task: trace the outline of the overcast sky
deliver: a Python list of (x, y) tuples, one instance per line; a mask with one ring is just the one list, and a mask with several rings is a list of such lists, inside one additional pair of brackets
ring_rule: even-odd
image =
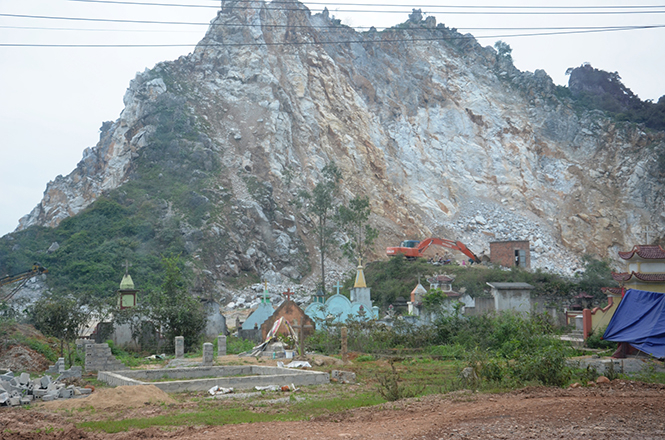
[[(2, 154), (0, 181), (0, 236), (15, 229), (19, 218), (31, 211), (41, 199), (47, 183), (59, 175), (69, 175), (81, 158), (83, 150), (97, 143), (102, 122), (117, 119), (123, 107), (122, 97), (135, 73), (164, 60), (172, 60), (190, 52), (206, 31), (206, 25), (139, 24), (15, 17), (9, 14), (56, 17), (209, 23), (215, 17), (220, 0), (138, 0), (134, 2), (207, 6), (193, 7), (122, 4), (92, 0), (0, 0), (0, 147)], [(665, 24), (665, 6), (656, 7), (661, 1), (645, 0), (636, 2), (639, 6), (654, 5), (649, 8), (636, 8), (628, 1), (540, 1), (503, 1), (431, 0), (412, 3), (401, 0), (339, 0), (335, 3), (305, 2), (315, 14), (327, 5), (330, 12), (347, 25), (385, 27), (404, 22), (412, 8), (421, 8), (425, 16), (435, 16), (438, 23), (475, 35), (482, 45), (492, 45), (499, 39), (511, 44), (515, 66), (521, 70), (544, 69), (557, 84), (566, 84), (565, 69), (587, 62), (600, 69), (619, 72), (625, 85), (642, 98), (656, 100), (665, 93), (663, 74), (665, 70), (665, 28), (643, 29), (571, 34), (519, 36), (510, 35), (561, 32), (553, 29), (528, 30), (519, 28), (660, 26)], [(6, 47), (8, 44), (192, 44), (188, 47), (154, 48), (131, 48)], [(630, 8), (586, 9), (501, 9), (496, 6), (626, 6)], [(490, 5), (495, 9), (468, 7)]]

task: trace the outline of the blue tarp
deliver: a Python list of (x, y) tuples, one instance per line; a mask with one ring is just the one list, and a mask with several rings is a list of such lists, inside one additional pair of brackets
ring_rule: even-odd
[(657, 292), (652, 292), (633, 289), (628, 289), (625, 294), (606, 329), (603, 339), (615, 342), (626, 342), (638, 349), (659, 358), (665, 357), (665, 294)]

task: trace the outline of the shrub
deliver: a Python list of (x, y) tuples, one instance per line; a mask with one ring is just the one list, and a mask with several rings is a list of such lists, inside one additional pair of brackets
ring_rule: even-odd
[(228, 336), (227, 339), (227, 354), (237, 354), (245, 352), (250, 350), (256, 345), (253, 341), (239, 338), (234, 336)]
[(616, 342), (609, 341), (602, 339), (603, 334), (604, 335), (606, 327), (594, 330), (588, 337), (585, 342), (587, 347), (595, 349), (611, 349), (616, 347)]
[(522, 353), (511, 366), (511, 374), (517, 379), (523, 382), (536, 381), (544, 385), (557, 386), (562, 386), (566, 384), (571, 376), (571, 369), (566, 364), (566, 353), (562, 346), (552, 345), (534, 353)]
[(389, 401), (394, 401), (406, 398), (415, 397), (423, 393), (426, 387), (403, 386), (401, 378), (394, 365), (394, 361), (390, 361), (391, 371), (384, 374), (376, 373), (376, 378), (378, 382), (378, 386), (377, 390), (382, 397)]

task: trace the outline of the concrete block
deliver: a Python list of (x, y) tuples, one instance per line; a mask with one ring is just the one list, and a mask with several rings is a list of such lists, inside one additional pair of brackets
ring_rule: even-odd
[(21, 403), (21, 398), (17, 397), (10, 397), (8, 402), (9, 406), (19, 406)]
[(10, 381), (13, 377), (14, 379), (14, 375), (12, 371), (9, 371), (1, 375), (0, 376), (0, 380), (5, 381)]
[(78, 388), (79, 393), (82, 395), (88, 395), (92, 393), (92, 389), (88, 388)]
[(68, 399), (73, 397), (73, 390), (69, 388), (63, 388), (59, 390), (58, 396), (59, 398)]
[(18, 380), (20, 385), (27, 385), (30, 381), (30, 376), (29, 374), (24, 372), (25, 373), (21, 373)]
[(80, 366), (72, 366), (70, 369), (66, 370), (61, 374), (60, 379), (73, 378), (81, 378), (82, 376), (82, 367)]
[(36, 398), (40, 398), (47, 394), (48, 392), (48, 390), (44, 389), (36, 389), (34, 390), (33, 391), (33, 396)]
[(45, 402), (50, 401), (56, 400), (57, 398), (57, 394), (52, 392), (50, 392), (43, 396), (42, 396), (41, 400)]
[(44, 389), (48, 388), (49, 384), (53, 382), (52, 381), (51, 376), (47, 375), (44, 375), (40, 380), (40, 387)]

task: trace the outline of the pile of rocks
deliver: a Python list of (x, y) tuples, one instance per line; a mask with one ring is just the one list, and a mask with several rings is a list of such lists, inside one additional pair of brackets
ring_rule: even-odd
[[(299, 305), (307, 304), (311, 301), (311, 296), (315, 294), (317, 286), (320, 280), (320, 273), (315, 270), (311, 275), (302, 280), (302, 284), (269, 282), (268, 285), (268, 293), (271, 303), (275, 306), (279, 306), (285, 299), (281, 294), (289, 289), (294, 293), (291, 299)], [(265, 289), (265, 284), (261, 283), (257, 283), (238, 291), (230, 291), (226, 292), (226, 297), (228, 302), (225, 306), (226, 310), (243, 309), (253, 309), (259, 305)], [(326, 280), (327, 292), (333, 291), (331, 286), (336, 283), (344, 281), (348, 276), (349, 271), (354, 269), (351, 265), (343, 266), (342, 264), (326, 260)]]
[(485, 200), (470, 200), (460, 210), (453, 222), (445, 226), (456, 231), (460, 240), (479, 256), (484, 253), (489, 256), (489, 242), (494, 241), (526, 240), (530, 241), (531, 263), (532, 270), (539, 268), (547, 271), (569, 276), (584, 270), (584, 265), (576, 255), (562, 246), (556, 232), (543, 220), (528, 212), (518, 212), (504, 199), (501, 204), (496, 203)]
[[(84, 396), (88, 395), (92, 392), (92, 388), (82, 388), (71, 385), (67, 386), (63, 381), (72, 378), (80, 378), (82, 373), (82, 368), (79, 366), (74, 366), (67, 370), (65, 370), (64, 358), (59, 358), (59, 360), (47, 370), (45, 375), (37, 379), (31, 379), (29, 374), (25, 372), (16, 377), (12, 371), (6, 371), (0, 375), (0, 405), (13, 406), (28, 405), (35, 399), (40, 399), (43, 401), (50, 401), (58, 399), (65, 399)], [(58, 375), (54, 381), (49, 373)]]
[(13, 372), (9, 371), (0, 376), (0, 405), (13, 406), (28, 405), (35, 399), (40, 399), (43, 401), (50, 401), (58, 399), (65, 399), (89, 395), (93, 390), (89, 388), (80, 388), (73, 385), (68, 386), (58, 380), (53, 381), (50, 375), (44, 375), (43, 377), (33, 380), (28, 373), (22, 373), (17, 377), (14, 376)]

